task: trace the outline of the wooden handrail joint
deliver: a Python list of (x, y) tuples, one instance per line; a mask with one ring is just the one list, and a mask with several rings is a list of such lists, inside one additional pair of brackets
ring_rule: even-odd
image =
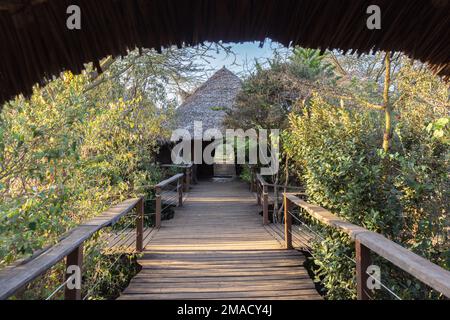
[[(291, 205), (295, 205), (303, 209), (312, 217), (324, 224), (333, 228), (338, 229), (347, 234), (355, 243), (356, 249), (360, 256), (359, 261), (357, 255), (357, 275), (361, 278), (359, 282), (364, 284), (365, 275), (361, 274), (366, 271), (364, 267), (367, 263), (368, 255), (365, 248), (373, 252), (382, 257), (428, 286), (441, 293), (448, 298), (450, 298), (450, 272), (394, 242), (382, 235), (353, 224), (338, 217), (329, 211), (319, 206), (310, 204), (300, 199), (291, 193), (284, 193), (284, 200)], [(358, 296), (361, 300), (367, 298), (363, 292), (363, 288), (358, 288)]]

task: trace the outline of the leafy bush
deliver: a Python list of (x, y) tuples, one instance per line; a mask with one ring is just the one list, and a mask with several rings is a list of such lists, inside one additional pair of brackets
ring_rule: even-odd
[[(422, 103), (414, 108), (398, 108), (395, 142), (390, 153), (386, 155), (380, 148), (382, 121), (379, 113), (358, 107), (346, 108), (333, 105), (316, 94), (306, 111), (290, 115), (290, 129), (284, 132), (284, 150), (294, 162), (299, 179), (304, 182), (309, 201), (322, 206), (351, 222), (381, 234), (444, 267), (449, 268), (448, 262), (449, 252), (446, 228), (448, 221), (448, 127), (448, 121), (438, 118), (444, 114), (437, 112), (424, 114), (422, 109), (429, 107)], [(342, 252), (349, 256), (354, 255), (352, 247), (343, 236), (319, 226), (326, 239), (315, 244), (315, 262), (318, 267), (316, 273), (322, 282), (330, 299), (354, 297), (354, 280), (349, 275), (354, 275), (354, 264), (351, 260), (342, 258)], [(383, 276), (404, 297), (426, 298), (431, 297), (426, 288), (385, 261), (377, 260), (384, 271)]]
[(157, 149), (156, 140), (160, 133), (159, 125), (164, 119), (152, 105), (142, 106), (140, 97), (126, 101), (120, 98), (106, 100), (100, 95), (90, 97), (84, 94), (84, 86), (87, 81), (86, 76), (74, 76), (67, 72), (61, 80), (56, 80), (41, 90), (36, 90), (31, 100), (19, 98), (5, 106), (1, 116), (0, 152), (2, 159), (1, 183), (3, 199), (1, 203), (0, 230), (0, 265), (4, 265), (56, 241), (60, 235), (75, 225), (101, 212), (109, 206), (146, 191), (139, 186), (152, 185), (159, 176), (157, 168), (149, 166)]
[[(43, 89), (35, 89), (33, 96), (29, 99), (21, 97), (5, 105), (0, 116), (0, 190), (2, 197), (0, 204), (0, 267), (10, 264), (18, 259), (27, 257), (37, 250), (56, 243), (64, 233), (78, 224), (100, 213), (112, 205), (128, 198), (144, 194), (151, 198), (151, 186), (161, 179), (162, 173), (154, 164), (154, 156), (158, 148), (156, 140), (164, 134), (160, 124), (167, 119), (158, 108), (138, 95), (125, 100), (120, 97), (120, 85), (116, 84), (117, 95), (110, 87), (99, 86), (96, 91), (86, 92), (85, 87), (89, 82), (88, 73), (76, 76), (66, 72), (61, 78), (51, 82)], [(85, 260), (86, 282), (91, 278), (107, 278), (111, 280), (109, 290), (102, 288), (93, 294), (103, 293), (107, 297), (114, 293), (127, 276), (120, 270), (132, 267), (130, 255), (124, 253), (114, 270), (106, 270), (106, 264), (115, 257), (100, 252)], [(62, 265), (36, 282), (22, 295), (26, 298), (41, 298), (60, 284)], [(94, 245), (99, 245), (98, 238), (93, 238)], [(110, 279), (114, 274), (118, 280)]]

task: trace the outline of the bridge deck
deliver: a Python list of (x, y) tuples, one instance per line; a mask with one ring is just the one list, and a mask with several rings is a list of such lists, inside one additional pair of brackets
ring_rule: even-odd
[(254, 197), (242, 182), (202, 182), (194, 187), (183, 206), (176, 209), (175, 219), (168, 221), (164, 221), (161, 228), (147, 245), (143, 256), (139, 261), (143, 269), (131, 282), (119, 299), (321, 299), (313, 283), (303, 265), (305, 258), (302, 254), (294, 250), (284, 250), (281, 243), (263, 226)]

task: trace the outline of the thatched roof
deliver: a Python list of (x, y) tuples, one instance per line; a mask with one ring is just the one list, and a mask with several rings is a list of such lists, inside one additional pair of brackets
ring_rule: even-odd
[[(450, 2), (445, 0), (239, 0), (40, 0), (0, 0), (0, 103), (19, 93), (30, 94), (33, 85), (65, 70), (80, 73), (87, 62), (93, 62), (99, 68), (99, 60), (109, 55), (126, 55), (128, 50), (145, 47), (159, 49), (163, 46), (178, 45), (193, 45), (208, 41), (240, 42), (270, 38), (285, 45), (293, 44), (305, 47), (325, 49), (340, 49), (364, 53), (374, 50), (402, 51), (411, 57), (430, 63), (434, 71), (450, 81)], [(367, 15), (366, 10), (369, 5), (380, 5), (382, 12), (382, 30), (370, 31), (366, 26)], [(67, 7), (73, 4), (80, 5), (82, 14), (82, 30), (71, 30), (66, 29)]]
[(218, 71), (202, 85), (177, 108), (176, 113), (175, 129), (187, 129), (194, 138), (194, 121), (201, 121), (203, 132), (199, 132), (200, 134), (209, 129), (218, 129), (224, 134), (223, 122), (227, 109), (231, 109), (242, 86), (241, 80), (233, 73), (224, 67)]

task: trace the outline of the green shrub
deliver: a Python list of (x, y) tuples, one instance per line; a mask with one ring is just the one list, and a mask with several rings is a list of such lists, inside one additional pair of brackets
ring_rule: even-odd
[[(309, 201), (322, 206), (351, 222), (381, 234), (444, 267), (449, 268), (448, 260), (449, 252), (446, 228), (448, 221), (448, 133), (446, 120), (439, 120), (439, 113), (426, 118), (415, 119), (422, 109), (398, 110), (396, 134), (391, 153), (387, 154), (380, 150), (382, 119), (378, 112), (356, 107), (348, 108), (334, 105), (315, 95), (307, 112), (290, 115), (290, 127), (283, 135), (284, 150), (293, 161), (300, 180), (304, 182)], [(354, 297), (354, 264), (351, 260), (342, 258), (342, 252), (352, 255), (353, 248), (340, 234), (321, 228), (326, 239), (315, 244), (316, 275), (322, 282), (330, 299)], [(427, 289), (409, 276), (397, 270), (385, 261), (378, 259), (385, 279), (389, 279), (389, 285), (397, 290), (404, 297), (427, 298), (431, 297)], [(435, 130), (441, 130), (437, 135)]]

